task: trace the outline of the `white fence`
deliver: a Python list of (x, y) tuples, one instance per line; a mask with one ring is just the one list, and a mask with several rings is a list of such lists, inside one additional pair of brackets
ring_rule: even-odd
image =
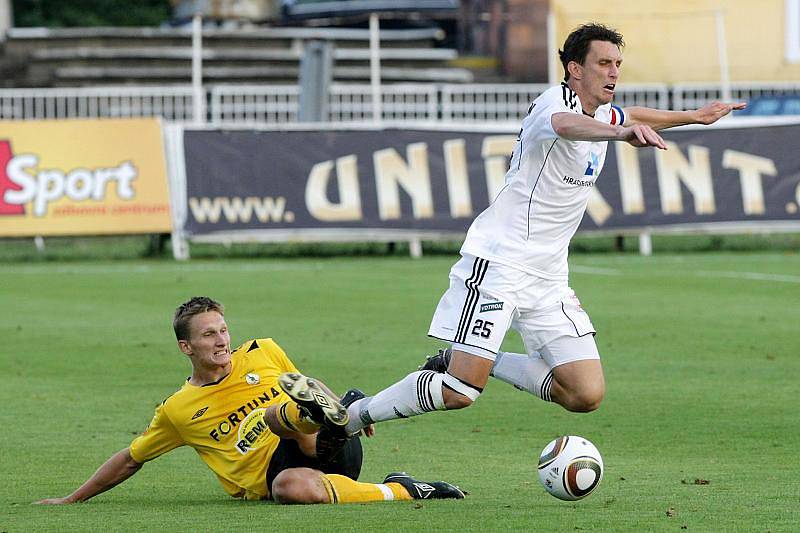
[[(211, 123), (215, 125), (259, 125), (297, 122), (299, 111), (300, 89), (298, 85), (264, 86), (221, 85), (210, 88), (210, 107)], [(382, 86), (382, 119), (389, 121), (428, 121), (437, 119), (438, 105), (438, 87), (434, 84), (398, 84)], [(369, 85), (334, 84), (330, 88), (327, 105), (328, 122), (360, 122), (373, 120), (372, 91)]]
[(210, 109), (211, 123), (215, 125), (221, 125), (229, 123), (241, 124), (262, 123), (288, 123), (297, 121), (299, 107), (300, 87), (296, 85), (264, 86), (240, 85), (228, 86), (224, 85), (212, 87), (211, 92)]
[(191, 87), (156, 86), (158, 87), (110, 87), (38, 89), (0, 89), (0, 119), (9, 120), (80, 118), (122, 118), (160, 116), (168, 120), (178, 122), (189, 122), (193, 120), (193, 95)]
[[(800, 81), (789, 81), (785, 82), (733, 82), (730, 87), (732, 101), (747, 101), (755, 97), (770, 96), (782, 96), (787, 95), (800, 96)], [(721, 99), (722, 91), (719, 84), (709, 83), (705, 84), (678, 84), (673, 87), (673, 108), (681, 110), (698, 108), (710, 101)]]
[[(441, 115), (443, 121), (466, 122), (507, 121), (519, 121), (525, 116), (531, 102), (550, 86), (546, 84), (462, 84), (458, 85), (444, 85), (441, 89)], [(641, 105), (661, 109), (669, 109), (669, 93), (668, 86), (663, 84), (620, 86), (616, 95), (616, 103), (622, 106)]]
[[(217, 126), (257, 126), (298, 122), (299, 90), (298, 85), (266, 86), (237, 85), (209, 87), (204, 93), (208, 105), (208, 116), (196, 121), (193, 115), (193, 92), (191, 86), (123, 87), (102, 87), (63, 89), (0, 89), (0, 120), (160, 116), (176, 123), (198, 123), (209, 122)], [(525, 115), (531, 101), (548, 87), (541, 84), (398, 84), (381, 86), (382, 120), (393, 122), (426, 122), (437, 121), (462, 123), (517, 122)], [(679, 84), (671, 87), (661, 84), (619, 86), (615, 102), (623, 106), (640, 105), (663, 109), (693, 109), (720, 97), (721, 90), (718, 84)], [(326, 112), (330, 123), (374, 121), (371, 87), (363, 84), (333, 84), (329, 93)], [(732, 83), (733, 100), (748, 100), (754, 97), (778, 95), (800, 95), (800, 82), (753, 83)]]
[[(524, 117), (531, 101), (548, 88), (546, 84), (399, 84), (382, 86), (382, 120), (397, 122), (441, 120), (447, 122), (519, 121)], [(299, 100), (299, 87), (295, 85), (281, 86), (216, 86), (211, 88), (211, 122), (216, 125), (262, 125), (297, 121)], [(329, 122), (360, 122), (373, 120), (372, 94), (370, 85), (335, 84), (331, 86), (327, 108)], [(623, 105), (640, 105), (668, 109), (669, 94), (667, 85), (639, 85), (622, 88), (618, 94), (618, 101)]]
[[(389, 121), (429, 121), (436, 120), (439, 106), (438, 97), (438, 86), (434, 84), (399, 84), (381, 86), (382, 119)], [(331, 86), (328, 113), (331, 122), (373, 120), (371, 87), (367, 85), (337, 85)]]

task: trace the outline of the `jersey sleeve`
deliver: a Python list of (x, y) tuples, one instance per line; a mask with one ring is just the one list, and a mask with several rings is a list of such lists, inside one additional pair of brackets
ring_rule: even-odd
[(579, 112), (579, 102), (576, 94), (564, 84), (560, 86), (551, 88), (546, 91), (535, 100), (528, 115), (524, 120), (520, 139), (524, 145), (541, 142), (558, 138), (553, 128), (551, 120), (554, 114), (563, 112), (570, 113)]
[(141, 463), (147, 462), (184, 444), (183, 440), (178, 433), (165, 411), (165, 404), (161, 403), (156, 409), (152, 420), (144, 432), (133, 440), (130, 446), (130, 450), (131, 456), (136, 462)]

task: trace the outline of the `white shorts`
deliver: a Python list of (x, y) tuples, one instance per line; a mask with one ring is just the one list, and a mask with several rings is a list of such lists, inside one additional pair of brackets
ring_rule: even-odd
[(595, 329), (577, 297), (566, 281), (549, 280), (537, 277), (511, 267), (465, 254), (450, 270), (450, 286), (441, 299), (434, 314), (428, 335), (454, 344), (459, 349), (493, 360), (500, 348), (509, 327), (520, 333), (528, 353), (539, 352), (552, 367), (569, 362), (586, 359), (600, 359), (594, 340)]

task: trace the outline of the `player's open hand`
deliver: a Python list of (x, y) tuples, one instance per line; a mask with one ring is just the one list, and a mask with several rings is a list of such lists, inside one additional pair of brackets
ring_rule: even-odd
[(714, 101), (695, 111), (695, 119), (697, 123), (707, 125), (712, 124), (721, 118), (727, 115), (733, 110), (740, 110), (745, 108), (747, 104), (745, 102), (731, 103), (725, 103), (717, 101)]
[(654, 130), (650, 126), (642, 124), (636, 124), (632, 126), (623, 128), (621, 132), (622, 140), (636, 147), (641, 147), (652, 146), (664, 150), (668, 149), (662, 137)]
[(37, 501), (32, 503), (36, 505), (57, 505), (74, 503), (67, 497), (63, 497), (61, 498), (50, 498)]

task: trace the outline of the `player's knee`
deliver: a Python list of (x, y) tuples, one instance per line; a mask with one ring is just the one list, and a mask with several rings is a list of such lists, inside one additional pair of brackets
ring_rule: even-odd
[(320, 482), (318, 473), (313, 470), (305, 468), (293, 468), (282, 471), (277, 475), (272, 484), (272, 497), (277, 503), (284, 504), (301, 504), (324, 503), (327, 501), (327, 493)]
[(600, 385), (585, 387), (572, 393), (568, 407), (569, 411), (580, 412), (590, 412), (598, 409), (604, 397), (604, 386)]

